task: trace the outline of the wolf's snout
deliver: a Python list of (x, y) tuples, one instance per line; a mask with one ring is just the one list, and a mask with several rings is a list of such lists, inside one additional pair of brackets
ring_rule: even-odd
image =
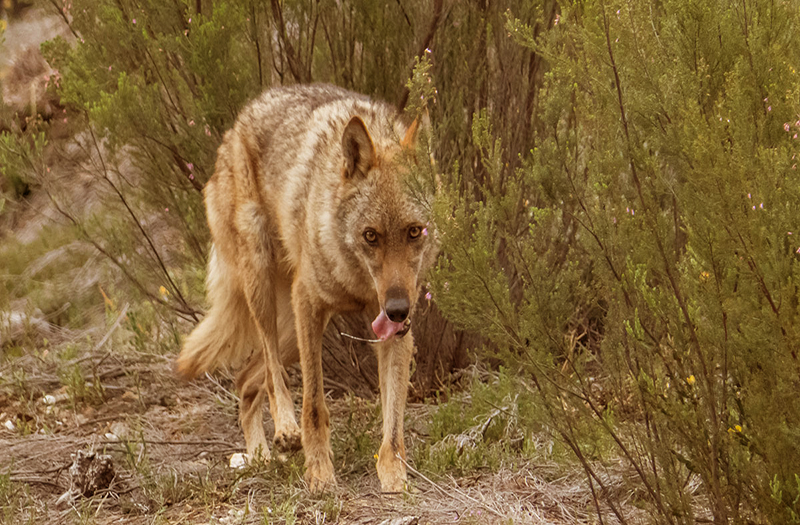
[(394, 322), (403, 322), (408, 317), (410, 306), (408, 298), (388, 298), (385, 305), (386, 313), (390, 320)]

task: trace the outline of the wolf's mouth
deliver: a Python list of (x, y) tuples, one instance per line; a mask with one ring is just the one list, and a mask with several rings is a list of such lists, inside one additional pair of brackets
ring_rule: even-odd
[(408, 318), (403, 323), (391, 321), (386, 314), (385, 310), (382, 309), (380, 313), (372, 323), (372, 329), (380, 341), (386, 341), (394, 337), (403, 337), (410, 329), (411, 322)]
[(403, 324), (403, 328), (395, 334), (396, 337), (401, 338), (409, 332), (411, 324), (411, 320), (410, 319), (406, 319)]

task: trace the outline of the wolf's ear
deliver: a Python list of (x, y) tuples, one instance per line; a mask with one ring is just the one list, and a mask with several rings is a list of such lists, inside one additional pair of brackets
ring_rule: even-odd
[(362, 176), (366, 176), (370, 168), (374, 167), (375, 155), (375, 149), (369, 134), (363, 121), (357, 115), (350, 120), (343, 133), (342, 144), (345, 162), (344, 171), (344, 179), (350, 179), (357, 175)]
[(407, 149), (413, 147), (416, 140), (417, 134), (419, 127), (419, 117), (417, 117), (408, 127), (403, 138), (400, 143), (402, 148)]

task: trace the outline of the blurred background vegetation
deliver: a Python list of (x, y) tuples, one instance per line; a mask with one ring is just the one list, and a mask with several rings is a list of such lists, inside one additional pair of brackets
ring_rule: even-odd
[[(202, 314), (204, 266), (208, 245), (201, 190), (213, 171), (216, 147), (245, 102), (271, 85), (326, 81), (413, 109), (426, 108), (432, 121), (431, 148), (443, 181), (434, 206), (443, 255), (429, 281), (433, 301), (419, 312), (414, 393), (420, 399), (445, 390), (461, 368), (474, 361), (500, 371), (501, 390), (471, 387), (491, 407), (513, 398), (515, 427), (523, 435), (546, 430), (582, 466), (599, 515), (625, 523), (627, 506), (642, 508), (654, 523), (800, 523), (800, 318), (800, 179), (797, 168), (800, 139), (800, 6), (796, 1), (650, 0), (617, 1), (359, 0), (195, 0), (52, 0), (46, 5), (67, 22), (68, 31), (41, 46), (43, 60), (30, 57), (2, 78), (4, 102), (0, 115), (0, 224), (2, 235), (0, 298), (7, 356), (38, 344), (31, 329), (12, 337), (14, 311), (47, 321), (52, 330), (78, 330), (106, 311), (95, 298), (98, 283), (107, 301), (124, 296), (138, 344), (178, 349), (180, 338)], [(365, 364), (356, 381), (368, 392), (375, 387), (368, 348), (350, 346)], [(612, 490), (607, 469), (623, 463), (631, 491)], [(36, 235), (27, 235), (32, 209), (48, 209)], [(325, 342), (332, 357), (344, 345), (332, 327)], [(109, 263), (101, 273), (86, 265), (99, 258)], [(336, 327), (357, 325), (360, 319), (336, 319)]]

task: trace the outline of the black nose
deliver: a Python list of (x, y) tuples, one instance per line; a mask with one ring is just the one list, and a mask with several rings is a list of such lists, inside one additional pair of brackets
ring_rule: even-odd
[(408, 317), (410, 305), (408, 299), (404, 298), (388, 298), (385, 305), (387, 315), (392, 322), (403, 322)]

